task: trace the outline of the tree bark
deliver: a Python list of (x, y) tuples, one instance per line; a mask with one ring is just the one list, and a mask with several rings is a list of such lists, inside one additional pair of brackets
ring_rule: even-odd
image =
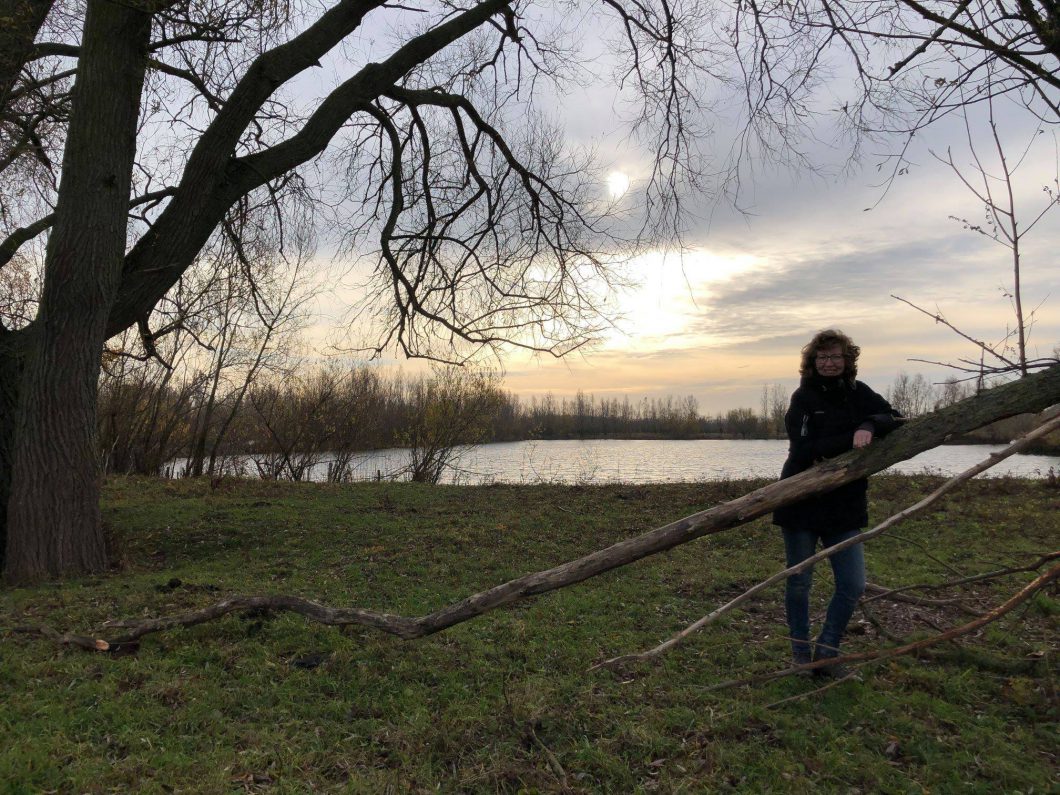
[(23, 352), (17, 336), (9, 331), (0, 329), (0, 572), (4, 566), (7, 534), (7, 507), (9, 500), (12, 475), (14, 446), (18, 401), (18, 387), (20, 383), (23, 369)]
[(53, 4), (52, 0), (0, 0), (0, 19), (5, 20), (0, 27), (0, 113), (5, 109), (11, 89), (14, 85), (21, 70), (32, 54), (35, 39)]
[(25, 337), (27, 350), (16, 415), (4, 576), (11, 583), (103, 569), (107, 561), (100, 521), (97, 428), (97, 386), (108, 317), (119, 287), (126, 242), (128, 201), (150, 27), (150, 14), (104, 0), (89, 0), (53, 230), (46, 251), (44, 284), (37, 319), (17, 335)]

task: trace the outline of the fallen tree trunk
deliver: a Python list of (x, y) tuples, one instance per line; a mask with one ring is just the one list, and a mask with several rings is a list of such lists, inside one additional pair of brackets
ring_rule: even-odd
[[(868, 531), (827, 547), (796, 564), (776, 572), (772, 575), (679, 632), (666, 641), (645, 652), (623, 655), (596, 664), (591, 668), (614, 667), (622, 664), (647, 661), (665, 652), (706, 626), (713, 623), (742, 604), (771, 586), (785, 580), (790, 576), (814, 567), (817, 563), (853, 546), (862, 544), (879, 536), (905, 520), (932, 505), (944, 496), (972, 478), (994, 466), (1002, 460), (1030, 446), (1034, 441), (1060, 428), (1060, 414), (1046, 421), (1001, 451), (990, 454), (988, 458), (950, 479), (923, 499), (891, 516)], [(1060, 557), (1059, 551), (1043, 557), (1042, 561)]]
[(977, 396), (913, 420), (881, 441), (822, 463), (794, 477), (773, 483), (746, 495), (547, 570), (527, 574), (420, 617), (408, 617), (363, 609), (331, 607), (294, 596), (236, 596), (196, 611), (170, 616), (107, 622), (106, 627), (128, 631), (113, 643), (125, 643), (150, 633), (202, 623), (241, 609), (258, 608), (291, 611), (328, 625), (363, 625), (409, 639), (427, 636), (520, 599), (562, 588), (707, 535), (736, 527), (799, 499), (833, 490), (838, 486), (877, 472), (941, 444), (948, 438), (1009, 416), (1040, 411), (1060, 401), (1060, 364), (1030, 376), (992, 389)]

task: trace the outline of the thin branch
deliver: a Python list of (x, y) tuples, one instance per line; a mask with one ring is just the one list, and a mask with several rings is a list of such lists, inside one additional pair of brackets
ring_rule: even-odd
[(854, 678), (858, 676), (857, 671), (852, 671), (839, 679), (835, 679), (822, 686), (815, 689), (784, 698), (766, 705), (765, 709), (772, 709), (794, 701), (811, 698)]
[(982, 611), (974, 609), (957, 599), (936, 599), (911, 596), (901, 593), (901, 589), (895, 589), (891, 591), (881, 586), (870, 583), (866, 585), (866, 591), (877, 594), (869, 599), (885, 598), (891, 601), (906, 603), (919, 606), (942, 607), (954, 607), (966, 614), (975, 616), (982, 615)]
[(948, 322), (941, 313), (932, 313), (901, 297), (892, 294), (891, 297), (908, 305), (920, 312), (934, 319), (936, 323), (940, 323), (946, 326), (963, 338), (973, 343), (985, 352), (989, 353), (1009, 367), (1015, 369), (1020, 369), (1019, 363), (1013, 362), (1000, 353), (996, 351), (984, 342), (971, 337)]
[[(1034, 562), (1027, 565), (1002, 569), (939, 583), (923, 583), (907, 585), (892, 589), (888, 589), (877, 585), (868, 587), (879, 592), (862, 600), (866, 603), (881, 599), (894, 599), (897, 595), (910, 590), (939, 590), (974, 583), (992, 580), (1013, 574), (1037, 571), (1044, 565), (1060, 557), (1060, 552), (1053, 552), (1041, 556)], [(931, 602), (922, 602), (928, 604)]]
[(958, 15), (964, 11), (970, 4), (972, 0), (962, 0), (962, 2), (958, 3), (947, 19), (947, 24), (940, 25), (931, 36), (928, 37), (907, 56), (890, 67), (889, 72), (889, 77), (892, 77), (911, 62), (917, 57), (925, 52), (931, 44), (935, 43), (940, 37), (949, 27), (948, 23), (955, 21)]
[[(0, 243), (0, 268), (7, 264), (22, 245), (50, 228), (55, 221), (55, 213), (50, 213), (32, 224), (15, 230)], [(174, 195), (177, 188), (165, 188), (145, 194), (134, 199), (130, 203), (130, 209)]]

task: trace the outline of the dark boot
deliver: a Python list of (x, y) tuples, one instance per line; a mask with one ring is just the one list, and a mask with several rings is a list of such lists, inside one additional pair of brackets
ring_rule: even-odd
[[(834, 663), (830, 665), (825, 665), (812, 669), (813, 676), (818, 679), (827, 680), (837, 680), (851, 678), (860, 680), (860, 675), (856, 671), (841, 663)], [(817, 648), (813, 656), (813, 662), (824, 660), (832, 659), (838, 656), (838, 650), (826, 650)]]
[[(792, 640), (792, 666), (798, 666), (807, 665), (812, 661), (811, 646), (808, 640)], [(805, 671), (800, 674), (809, 675), (810, 671)]]

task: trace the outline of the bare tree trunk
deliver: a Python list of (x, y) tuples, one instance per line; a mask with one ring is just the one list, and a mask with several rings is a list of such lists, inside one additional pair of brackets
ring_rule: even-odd
[(12, 475), (14, 440), (15, 436), (18, 401), (18, 386), (21, 381), (22, 369), (22, 351), (16, 336), (6, 331), (0, 331), (0, 568), (4, 564), (7, 533), (7, 514), (6, 510), (9, 500)]
[(206, 439), (210, 429), (221, 373), (224, 367), (227, 350), (223, 330), (222, 340), (217, 353), (217, 363), (211, 375), (210, 390), (205, 405), (200, 407), (197, 419), (197, 429), (186, 470), (188, 477), (201, 477), (203, 473), (206, 447)]
[(54, 226), (46, 253), (44, 285), (37, 319), (27, 331), (30, 335), (16, 422), (6, 544), (5, 579), (15, 582), (59, 576), (65, 572), (101, 570), (106, 564), (105, 546), (100, 524), (97, 461), (97, 386), (107, 322), (120, 283), (126, 240), (128, 200), (151, 16), (134, 8), (100, 0), (89, 0)]
[(52, 0), (1, 0), (0, 5), (0, 18), (4, 21), (0, 29), (0, 109), (5, 105), (19, 73), (31, 55), (35, 39), (52, 5)]

